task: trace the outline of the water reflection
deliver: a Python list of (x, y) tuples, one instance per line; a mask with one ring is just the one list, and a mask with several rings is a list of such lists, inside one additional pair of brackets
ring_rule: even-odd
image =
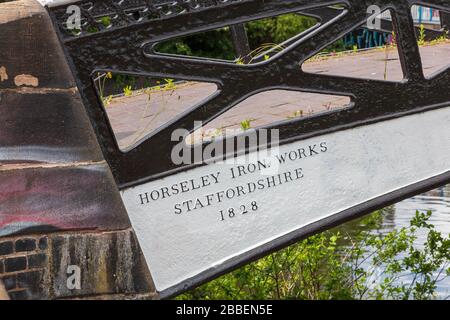
[(430, 221), (436, 228), (436, 230), (446, 235), (450, 234), (450, 185), (447, 185), (429, 192), (409, 199), (401, 202), (395, 205), (395, 213), (390, 221), (385, 222), (387, 228), (401, 227), (409, 225), (409, 221), (416, 210), (426, 211), (430, 209), (433, 213)]
[[(388, 232), (396, 228), (407, 227), (416, 210), (425, 211), (431, 210), (433, 214), (430, 219), (430, 223), (434, 225), (437, 231), (441, 232), (446, 237), (450, 232), (450, 184), (406, 200), (398, 203), (394, 207), (392, 211), (387, 214), (383, 222), (383, 232)], [(438, 297), (442, 299), (447, 298), (450, 294), (450, 278), (446, 278), (445, 280), (437, 283), (437, 290)], [(427, 236), (425, 232), (418, 233), (417, 245), (420, 246), (425, 241)]]
[[(445, 236), (450, 235), (450, 184), (423, 194), (411, 198), (398, 203), (392, 206), (383, 209), (383, 220), (380, 227), (372, 231), (381, 235), (388, 233), (396, 229), (410, 226), (410, 220), (414, 217), (416, 210), (425, 212), (431, 210), (433, 214), (429, 221), (435, 226), (437, 231), (441, 232)], [(440, 299), (448, 298), (450, 294), (450, 277), (437, 283), (437, 294)], [(425, 231), (419, 232), (416, 245), (420, 247), (426, 240), (427, 235)], [(407, 276), (402, 281), (410, 281)]]

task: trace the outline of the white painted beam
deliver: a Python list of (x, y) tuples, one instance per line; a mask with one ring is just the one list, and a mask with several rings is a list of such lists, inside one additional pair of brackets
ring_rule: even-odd
[[(435, 110), (328, 134), (280, 146), (280, 154), (295, 152), (300, 148), (308, 150), (310, 146), (326, 144), (326, 150), (315, 155), (281, 164), (279, 173), (290, 172), (293, 178), (296, 170), (301, 168), (303, 177), (276, 187), (257, 190), (252, 193), (219, 202), (215, 198), (209, 206), (177, 214), (176, 205), (188, 200), (200, 199), (204, 203), (207, 195), (268, 178), (257, 172), (233, 179), (231, 173), (231, 165), (212, 164), (197, 168), (122, 191), (122, 196), (149, 267), (157, 289), (162, 291), (177, 285), (212, 268), (219, 267), (240, 255), (262, 246), (303, 227), (379, 197), (450, 171), (450, 107)], [(176, 194), (172, 187), (180, 189), (180, 182), (194, 180), (197, 184), (203, 177), (212, 183), (199, 189)], [(168, 186), (171, 196), (142, 204), (141, 195)], [(230, 207), (239, 212), (234, 218), (226, 218), (222, 222), (220, 211), (227, 212)], [(240, 213), (241, 206), (245, 206), (248, 213), (244, 215)], [(253, 200), (257, 203), (257, 210), (251, 210)], [(220, 175), (217, 184), (211, 174)]]

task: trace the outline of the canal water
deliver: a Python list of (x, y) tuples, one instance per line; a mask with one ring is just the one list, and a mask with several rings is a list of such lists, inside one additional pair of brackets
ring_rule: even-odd
[[(450, 235), (450, 185), (448, 185), (414, 197), (398, 203), (395, 205), (384, 209), (383, 221), (380, 229), (373, 231), (381, 234), (385, 234), (396, 229), (410, 226), (410, 220), (414, 217), (416, 210), (423, 211), (431, 210), (433, 214), (429, 222), (436, 227), (436, 230), (442, 233), (444, 237)], [(437, 299), (450, 299), (450, 276), (437, 284)], [(421, 234), (419, 230), (417, 243), (418, 247), (426, 241), (427, 234), (424, 230)], [(403, 281), (407, 282), (409, 280), (406, 276)]]

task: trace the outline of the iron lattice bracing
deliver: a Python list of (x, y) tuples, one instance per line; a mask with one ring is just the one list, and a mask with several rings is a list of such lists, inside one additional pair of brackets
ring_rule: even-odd
[[(424, 77), (411, 9), (415, 1), (403, 0), (394, 2), (383, 0), (368, 1), (354, 0), (345, 1), (267, 0), (218, 1), (214, 0), (182, 1), (125, 1), (104, 0), (100, 1), (83, 1), (72, 3), (81, 7), (82, 17), (82, 29), (79, 35), (68, 32), (65, 26), (67, 19), (67, 5), (50, 8), (51, 12), (78, 78), (78, 85), (106, 158), (110, 165), (120, 188), (186, 168), (172, 164), (170, 160), (171, 151), (176, 142), (171, 142), (171, 133), (180, 127), (193, 131), (195, 121), (209, 122), (251, 95), (271, 89), (280, 89), (349, 96), (353, 98), (351, 108), (307, 118), (288, 121), (274, 125), (279, 129), (281, 142), (290, 141), (445, 106), (450, 100), (450, 91), (448, 87), (450, 73), (448, 69), (428, 79)], [(148, 76), (212, 82), (218, 85), (219, 91), (207, 101), (191, 109), (154, 133), (125, 153), (120, 151), (91, 78), (98, 71), (109, 71)], [(249, 65), (241, 65), (230, 62), (192, 58), (154, 53), (152, 48), (158, 42), (228, 26), (234, 26), (235, 40), (245, 41), (240, 25), (249, 21), (293, 12), (314, 16), (322, 20), (315, 28), (288, 42), (286, 49), (266, 61)], [(301, 64), (327, 46), (366, 22), (370, 15), (366, 9), (373, 4), (380, 6), (381, 11), (390, 10), (396, 35), (400, 58), (405, 78), (403, 82), (393, 82), (305, 73), (301, 69)], [(450, 11), (450, 4), (444, 0), (430, 0), (423, 4), (441, 10)], [(107, 16), (111, 18), (111, 26), (105, 27), (98, 18)], [(246, 46), (241, 44), (237, 46), (243, 53)], [(84, 32), (93, 27), (97, 32)]]

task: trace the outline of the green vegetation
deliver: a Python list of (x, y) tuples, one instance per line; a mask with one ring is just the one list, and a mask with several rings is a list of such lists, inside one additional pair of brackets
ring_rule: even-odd
[(246, 64), (250, 64), (254, 62), (254, 60), (263, 54), (264, 53), (263, 60), (265, 61), (269, 60), (271, 56), (268, 54), (264, 54), (266, 52), (270, 51), (272, 54), (280, 52), (285, 48), (281, 45), (269, 43), (268, 44), (264, 44), (252, 51), (246, 56), (244, 57), (239, 57), (236, 59), (236, 63), (242, 65)]
[[(372, 231), (380, 228), (382, 220), (382, 213), (377, 212), (357, 222), (359, 232), (351, 235), (341, 228), (313, 236), (276, 253), (270, 255), (178, 297), (178, 299), (405, 299), (435, 299), (436, 284), (450, 276), (450, 236), (445, 237), (428, 222), (432, 212), (422, 213), (417, 211), (408, 228), (393, 231), (383, 236), (377, 235)], [(426, 231), (427, 237), (423, 244), (418, 244), (418, 230)]]
[(303, 16), (296, 14), (289, 14), (276, 17), (258, 20), (257, 21), (249, 22), (246, 26), (250, 47), (253, 50), (260, 47), (262, 44), (271, 43), (279, 44), (313, 27), (318, 22), (313, 18)]
[(105, 17), (101, 17), (100, 21), (104, 27), (109, 28), (107, 27), (111, 26), (112, 22), (111, 21), (111, 17), (107, 16), (103, 16)]
[(245, 119), (247, 120), (244, 120), (240, 123), (241, 129), (245, 131), (250, 129), (251, 127), (251, 122), (254, 120), (249, 119)]
[[(164, 106), (166, 106), (165, 93), (165, 92), (169, 92), (170, 96), (175, 93), (175, 91), (179, 88), (176, 84), (174, 79), (163, 79), (163, 81), (160, 80), (156, 81), (156, 85), (148, 88), (143, 91), (148, 95), (148, 100), (151, 101), (152, 97), (153, 94), (160, 93)], [(181, 99), (180, 95), (177, 99)]]
[(133, 91), (131, 86), (129, 84), (127, 87), (126, 85), (123, 89), (123, 92), (126, 97), (132, 96), (133, 95)]
[(110, 104), (112, 100), (112, 96), (105, 96), (105, 85), (108, 79), (112, 79), (113, 77), (112, 73), (110, 72), (106, 72), (108, 73), (97, 73), (97, 78), (96, 80), (97, 84), (96, 84), (99, 91), (100, 97), (104, 105), (104, 106), (108, 106)]
[(425, 31), (425, 26), (422, 24), (421, 23), (419, 30), (418, 42), (419, 46), (420, 46), (424, 45), (426, 41), (425, 40), (426, 36)]
[(222, 28), (222, 29), (206, 32), (200, 35), (194, 35), (185, 37), (181, 39), (172, 40), (167, 42), (161, 43), (156, 46), (156, 51), (163, 53), (212, 58), (231, 60), (235, 59), (232, 39), (230, 33), (229, 28)]
[[(165, 42), (157, 45), (156, 50), (162, 53), (185, 55), (230, 60), (239, 59), (235, 55), (235, 53), (229, 27), (220, 29)], [(288, 14), (281, 16), (263, 19), (247, 23), (246, 28), (249, 40), (250, 47), (252, 51), (256, 50), (269, 44), (277, 45), (285, 41), (310, 28), (316, 24), (316, 20), (312, 18), (303, 16), (296, 14)]]
[(287, 117), (287, 119), (293, 119), (301, 117), (303, 117), (304, 112), (302, 111), (304, 110), (298, 110), (296, 111), (292, 114), (293, 115)]
[(432, 40), (428, 41), (426, 39), (426, 29), (425, 27), (422, 23), (419, 28), (419, 32), (417, 41), (419, 46), (441, 44), (439, 43), (448, 42), (448, 31), (444, 29), (442, 35)]

